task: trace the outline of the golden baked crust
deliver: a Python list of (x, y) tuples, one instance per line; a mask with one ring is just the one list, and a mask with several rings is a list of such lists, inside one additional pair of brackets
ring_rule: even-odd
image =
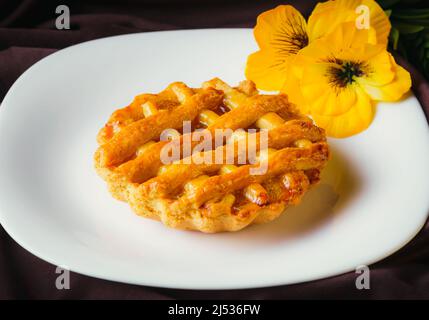
[[(293, 105), (288, 102), (286, 95), (260, 95), (251, 81), (242, 81), (236, 89), (216, 78), (202, 84), (202, 88), (190, 88), (181, 82), (172, 83), (163, 91), (158, 94), (145, 94), (137, 96), (129, 106), (115, 111), (97, 136), (99, 147), (94, 156), (97, 173), (108, 183), (109, 190), (115, 198), (127, 202), (138, 215), (162, 221), (165, 225), (175, 228), (210, 232), (233, 231), (239, 230), (253, 223), (265, 223), (278, 217), (288, 205), (298, 203), (306, 191), (319, 180), (320, 171), (325, 165), (330, 155), (324, 131), (313, 124), (312, 120), (300, 114)], [(209, 132), (214, 138), (216, 129), (228, 129), (233, 130), (255, 128), (251, 133), (242, 132), (241, 139), (254, 146), (259, 153), (259, 162), (266, 161), (267, 169), (263, 174), (252, 174), (252, 170), (258, 167), (260, 163), (251, 162), (238, 146), (239, 139), (233, 139), (208, 151), (195, 152), (185, 157), (181, 154), (170, 164), (165, 165), (161, 160), (161, 152), (168, 143), (182, 146), (187, 141), (191, 141), (192, 148), (198, 144), (197, 132)], [(177, 133), (170, 141), (160, 141), (162, 130), (181, 129), (184, 121), (192, 121), (192, 133)], [(268, 146), (261, 145), (259, 137), (262, 133), (257, 129), (268, 129)], [(222, 162), (199, 163), (196, 158), (213, 159), (221, 156)], [(233, 164), (226, 164), (227, 150), (233, 146), (232, 158)], [(239, 161), (243, 156), (248, 160), (244, 165)]]

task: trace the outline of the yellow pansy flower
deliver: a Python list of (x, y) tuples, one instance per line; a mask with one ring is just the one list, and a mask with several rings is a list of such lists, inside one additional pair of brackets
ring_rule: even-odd
[(370, 31), (357, 29), (353, 22), (342, 24), (329, 34), (313, 42), (298, 53), (290, 70), (285, 78), (285, 82), (281, 91), (287, 93), (291, 101), (297, 105), (305, 114), (310, 114), (316, 123), (325, 129), (328, 135), (335, 137), (346, 137), (357, 133), (367, 128), (373, 119), (374, 111), (374, 105), (373, 100), (394, 101), (399, 99), (410, 89), (411, 81), (409, 73), (404, 69), (396, 64), (392, 56), (387, 52), (384, 44), (377, 44), (369, 43)]
[(258, 16), (256, 25), (254, 29), (254, 35), (260, 50), (250, 55), (248, 59), (245, 73), (247, 78), (254, 81), (258, 88), (265, 90), (278, 90), (282, 87), (287, 70), (297, 53), (313, 41), (333, 31), (342, 23), (356, 20), (359, 14), (354, 11), (361, 5), (365, 5), (370, 11), (370, 34), (375, 42), (386, 45), (391, 25), (388, 18), (378, 4), (373, 0), (332, 0), (317, 5), (311, 15), (307, 24), (302, 15), (293, 7), (289, 5), (281, 5)]

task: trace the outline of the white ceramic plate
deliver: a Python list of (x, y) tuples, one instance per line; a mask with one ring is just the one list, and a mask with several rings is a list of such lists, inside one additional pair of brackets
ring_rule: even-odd
[(21, 76), (8, 93), (0, 109), (0, 205), (1, 223), (10, 235), (26, 249), (45, 260), (83, 274), (116, 281), (164, 287), (211, 289), (242, 288), (288, 284), (328, 277), (353, 270), (361, 264), (370, 264), (391, 254), (412, 239), (425, 222), (429, 209), (429, 130), (422, 111), (415, 97), (411, 96), (399, 103), (379, 104), (376, 117), (371, 127), (361, 134), (345, 140), (330, 139), (333, 157), (324, 173), (322, 182), (305, 196), (303, 202), (272, 223), (250, 227), (238, 233), (205, 234), (167, 229), (163, 224), (135, 216), (126, 204), (114, 200), (106, 190), (106, 185), (93, 171), (92, 156), (96, 148), (95, 135), (112, 111), (129, 103), (134, 96), (143, 92), (157, 92), (171, 82), (179, 80), (195, 86), (217, 75), (232, 85), (243, 79), (245, 61), (248, 54), (256, 49), (251, 30), (223, 29), (147, 33), (115, 37), (88, 42), (59, 51), (36, 64)]

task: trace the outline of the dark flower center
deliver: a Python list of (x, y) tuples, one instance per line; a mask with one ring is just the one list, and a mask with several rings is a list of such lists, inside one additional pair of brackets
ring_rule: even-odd
[(302, 49), (308, 45), (309, 41), (305, 25), (302, 23), (306, 23), (296, 17), (292, 17), (283, 21), (278, 30), (274, 34), (272, 39), (271, 44), (280, 54), (293, 55), (298, 53)]
[(366, 64), (362, 62), (356, 61), (344, 61), (340, 59), (331, 59), (326, 61), (337, 65), (328, 67), (327, 74), (330, 83), (336, 87), (343, 88), (355, 82), (356, 77), (360, 77), (366, 74), (368, 68)]
[(284, 44), (285, 44), (286, 51), (290, 54), (296, 54), (302, 49), (308, 45), (308, 37), (306, 33), (301, 33), (303, 34), (294, 34), (289, 37), (290, 38), (285, 38)]

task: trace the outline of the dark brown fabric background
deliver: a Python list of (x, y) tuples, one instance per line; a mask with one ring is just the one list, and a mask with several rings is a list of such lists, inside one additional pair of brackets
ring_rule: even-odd
[[(56, 3), (52, 1), (18, 0), (0, 0), (0, 102), (18, 76), (38, 60), (57, 50), (82, 41), (113, 35), (137, 32), (191, 28), (234, 27), (253, 27), (258, 14), (284, 1), (186, 1), (182, 0), (142, 1), (60, 1), (70, 7), (72, 30), (55, 30), (54, 25)], [(0, 227), (0, 299), (194, 299), (208, 298), (235, 299), (322, 299), (337, 298), (341, 299), (422, 298), (429, 299), (429, 226), (428, 223), (415, 239), (404, 248), (389, 258), (371, 267), (371, 290), (356, 290), (355, 285), (356, 273), (350, 273), (327, 279), (296, 285), (246, 290), (210, 291), (201, 291), (166, 289), (120, 284), (71, 273), (71, 290), (56, 290), (55, 285), (56, 274), (54, 266), (39, 259), (22, 248)], [(413, 74), (414, 90), (427, 114), (429, 110), (429, 85), (411, 66), (400, 60)], [(289, 1), (305, 14), (309, 14), (314, 5), (315, 1)]]

